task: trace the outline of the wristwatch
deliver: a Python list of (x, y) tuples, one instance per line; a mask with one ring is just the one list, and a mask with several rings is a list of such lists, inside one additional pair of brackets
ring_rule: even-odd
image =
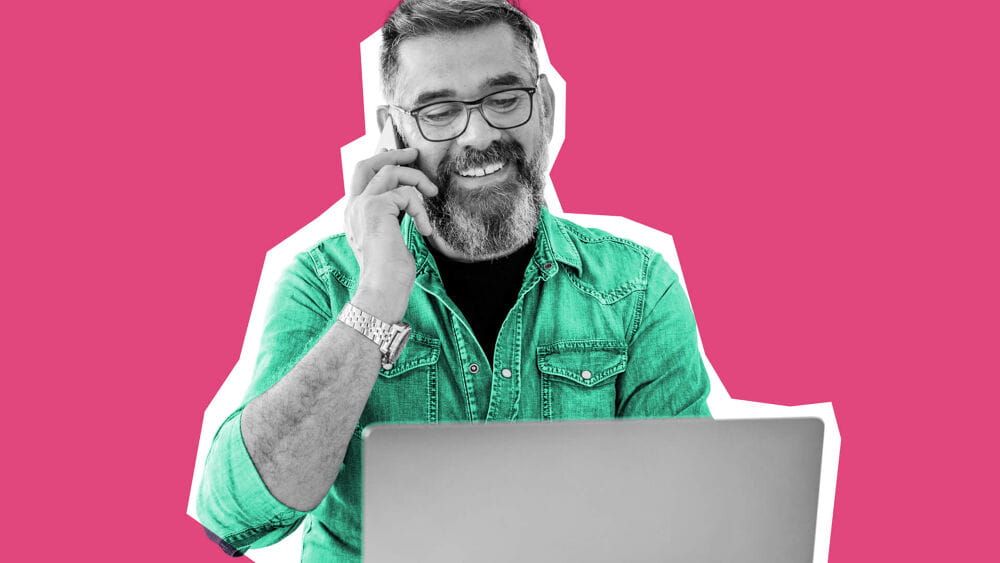
[(347, 303), (338, 316), (338, 320), (351, 327), (377, 345), (382, 354), (382, 368), (386, 370), (391, 369), (398, 358), (410, 335), (410, 326), (404, 323), (393, 324), (387, 323), (358, 308), (351, 303)]

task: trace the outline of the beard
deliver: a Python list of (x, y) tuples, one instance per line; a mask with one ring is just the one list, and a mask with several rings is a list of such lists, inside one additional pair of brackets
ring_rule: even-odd
[[(459, 157), (446, 156), (438, 165), (435, 177), (430, 178), (440, 190), (437, 196), (425, 199), (425, 207), (436, 233), (452, 248), (466, 256), (474, 258), (496, 257), (510, 253), (528, 243), (534, 237), (541, 208), (544, 204), (544, 172), (546, 156), (544, 143), (529, 159), (521, 145), (513, 141), (496, 141), (482, 151), (467, 148)], [(511, 179), (491, 185), (473, 189), (464, 189), (454, 185), (454, 175), (460, 171), (502, 161), (507, 166), (516, 166), (516, 173)]]

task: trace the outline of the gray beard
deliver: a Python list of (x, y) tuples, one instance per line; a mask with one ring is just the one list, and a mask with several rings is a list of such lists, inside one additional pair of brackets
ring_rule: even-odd
[(543, 179), (545, 160), (543, 147), (540, 155), (535, 155), (530, 163), (511, 160), (506, 164), (518, 166), (518, 172), (513, 180), (493, 186), (469, 191), (453, 186), (450, 174), (444, 178), (438, 178), (439, 195), (425, 201), (427, 211), (437, 235), (455, 251), (474, 259), (484, 259), (508, 254), (530, 242), (535, 235), (540, 212), (545, 203), (543, 195), (545, 183)]

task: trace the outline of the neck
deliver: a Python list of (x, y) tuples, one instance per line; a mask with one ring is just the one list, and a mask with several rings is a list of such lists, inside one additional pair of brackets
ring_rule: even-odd
[(429, 237), (424, 237), (427, 244), (443, 255), (452, 260), (470, 263), (497, 259), (512, 254), (523, 247), (533, 239), (530, 239), (501, 252), (471, 256), (463, 253), (455, 249), (445, 241), (435, 232)]

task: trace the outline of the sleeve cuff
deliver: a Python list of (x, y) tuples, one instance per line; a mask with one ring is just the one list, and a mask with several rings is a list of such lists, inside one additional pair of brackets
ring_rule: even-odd
[(221, 427), (214, 440), (208, 459), (198, 501), (198, 514), (207, 529), (235, 551), (242, 551), (251, 546), (259, 547), (276, 542), (292, 531), (307, 513), (289, 508), (274, 497), (263, 482), (246, 448), (241, 429), (242, 409), (230, 417)]

